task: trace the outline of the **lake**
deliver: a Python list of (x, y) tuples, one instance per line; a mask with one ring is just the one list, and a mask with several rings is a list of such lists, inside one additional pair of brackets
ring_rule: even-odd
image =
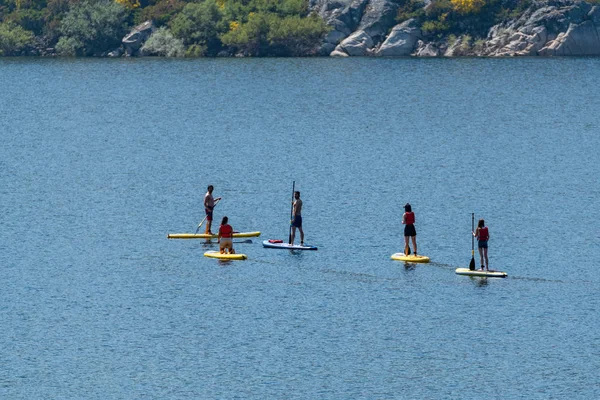
[[(2, 289), (0, 293), (0, 397), (14, 399), (266, 399), (590, 399), (599, 397), (600, 281), (596, 270), (600, 257), (599, 168), (600, 132), (600, 58), (439, 59), (325, 58), (269, 59), (1, 59), (0, 64), (0, 168)], [(215, 241), (167, 240), (167, 233), (193, 232), (204, 217), (203, 197), (209, 183), (222, 200), (215, 209), (214, 231), (225, 214), (236, 231), (262, 231), (251, 243), (235, 243), (249, 260), (224, 263), (202, 255), (217, 248)], [(490, 267), (508, 272), (507, 279), (482, 279), (455, 275), (454, 270), (471, 262), (471, 213), (490, 227)], [(262, 248), (262, 239), (288, 239), (292, 185), (301, 192), (306, 243), (320, 247), (317, 252), (295, 252)], [(419, 252), (432, 258), (429, 264), (406, 264), (389, 259), (403, 248), (402, 212), (408, 201), (415, 212)]]

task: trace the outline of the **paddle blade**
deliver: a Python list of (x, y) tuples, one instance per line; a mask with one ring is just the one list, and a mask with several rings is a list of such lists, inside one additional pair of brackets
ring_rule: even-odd
[(469, 270), (475, 270), (475, 260), (473, 256), (472, 258), (469, 265)]

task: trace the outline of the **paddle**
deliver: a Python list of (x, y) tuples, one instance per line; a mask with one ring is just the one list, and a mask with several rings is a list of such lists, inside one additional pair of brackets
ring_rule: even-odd
[[(202, 225), (205, 221), (207, 217), (206, 215), (198, 225), (196, 230), (195, 233), (198, 233), (199, 230)], [(214, 209), (220, 200), (221, 199), (219, 199), (215, 201), (213, 208)]]
[(473, 231), (474, 233), (474, 213), (472, 213), (472, 258), (469, 265), (469, 269), (471, 270), (475, 270), (474, 248), (474, 236)]
[(290, 215), (290, 220), (289, 235), (288, 242), (291, 246), (292, 242), (292, 232), (293, 226), (292, 228), (293, 216), (293, 207), (294, 199), (295, 185), (295, 181), (293, 181), (292, 197), (292, 201)]

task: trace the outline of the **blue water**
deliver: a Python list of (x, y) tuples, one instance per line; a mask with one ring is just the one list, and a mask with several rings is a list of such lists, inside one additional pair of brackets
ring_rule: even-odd
[[(600, 220), (599, 207), (600, 59), (354, 59), (82, 60), (0, 59), (0, 198), (2, 202), (0, 224), (0, 399), (225, 399), (484, 399), (590, 399), (599, 397)], [(236, 246), (249, 260), (228, 263), (202, 257), (215, 243), (166, 239), (168, 233), (193, 232), (203, 217), (202, 197), (210, 183), (222, 199), (215, 211), (217, 221), (226, 214), (237, 231), (261, 230), (262, 236)], [(507, 279), (481, 279), (455, 275), (454, 268), (467, 266), (471, 258), (471, 214), (485, 219), (490, 231), (490, 267), (507, 271)], [(306, 242), (320, 247), (317, 252), (296, 253), (261, 248), (262, 239), (287, 239), (292, 181), (302, 193)], [(408, 265), (390, 260), (391, 254), (402, 250), (401, 207), (408, 201), (416, 212), (419, 252), (432, 258), (428, 265)]]

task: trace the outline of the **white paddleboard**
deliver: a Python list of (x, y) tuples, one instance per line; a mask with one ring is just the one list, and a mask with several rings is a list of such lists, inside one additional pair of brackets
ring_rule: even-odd
[(472, 270), (468, 268), (457, 268), (455, 271), (456, 274), (463, 275), (471, 276), (486, 277), (493, 277), (504, 278), (508, 276), (506, 272), (490, 270), (490, 271), (478, 269)]
[(318, 248), (314, 246), (306, 245), (301, 245), (297, 244), (291, 245), (287, 243), (280, 241), (268, 240), (266, 240), (262, 242), (264, 247), (267, 248), (272, 248), (292, 250), (317, 250)]

